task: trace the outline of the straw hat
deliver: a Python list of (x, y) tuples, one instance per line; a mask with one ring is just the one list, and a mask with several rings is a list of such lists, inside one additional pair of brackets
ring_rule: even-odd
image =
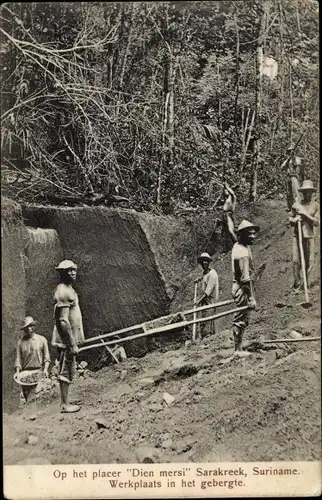
[(28, 326), (35, 325), (36, 322), (35, 321), (32, 316), (26, 316), (24, 321), (24, 325), (20, 328), (22, 330), (28, 327)]
[(64, 260), (59, 263), (59, 264), (56, 268), (56, 270), (64, 270), (73, 269), (71, 268), (77, 269), (77, 266), (73, 261), (69, 260)]
[(315, 192), (316, 190), (313, 185), (313, 182), (310, 180), (304, 180), (302, 185), (299, 189), (299, 191), (305, 191), (305, 190), (309, 191), (313, 191)]
[(239, 225), (237, 229), (237, 232), (240, 232), (246, 229), (254, 229), (257, 233), (259, 230), (259, 226), (257, 226), (253, 224), (246, 220), (243, 220)]
[(206, 260), (211, 261), (212, 261), (212, 259), (209, 254), (210, 253), (205, 252), (201, 254), (198, 258), (198, 263), (199, 263)]

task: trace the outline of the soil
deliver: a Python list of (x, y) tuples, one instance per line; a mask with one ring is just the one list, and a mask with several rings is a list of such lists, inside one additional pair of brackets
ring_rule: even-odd
[[(207, 337), (199, 344), (186, 343), (182, 337), (179, 342), (168, 342), (140, 358), (131, 358), (117, 365), (109, 365), (94, 373), (88, 370), (79, 373), (71, 390), (72, 401), (84, 403), (77, 414), (61, 414), (59, 410), (59, 388), (56, 379), (29, 404), (10, 415), (4, 414), (4, 460), (5, 464), (30, 463), (134, 463), (142, 460), (142, 454), (153, 454), (155, 462), (267, 461), (274, 460), (319, 460), (321, 447), (320, 378), (320, 342), (304, 342), (261, 344), (262, 340), (314, 336), (320, 336), (319, 270), (315, 269), (315, 281), (309, 291), (312, 307), (306, 310), (299, 304), (304, 301), (304, 293), (297, 295), (292, 292), (291, 232), (287, 225), (287, 213), (282, 203), (260, 203), (246, 216), (261, 226), (260, 238), (253, 251), (257, 267), (265, 263), (256, 283), (258, 310), (253, 313), (245, 339), (245, 345), (250, 344), (251, 356), (224, 363), (232, 353), (231, 316), (217, 324), (217, 333)], [(213, 264), (219, 275), (222, 290), (221, 299), (230, 298), (230, 255), (218, 255)], [(191, 272), (188, 284), (179, 290), (172, 305), (173, 312), (190, 307), (193, 291), (192, 279), (201, 272), (197, 267)], [(239, 220), (246, 212), (238, 215)]]

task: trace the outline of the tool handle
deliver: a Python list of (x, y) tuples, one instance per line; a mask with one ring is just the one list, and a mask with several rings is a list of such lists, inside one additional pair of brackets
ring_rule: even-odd
[[(195, 283), (194, 288), (194, 300), (193, 305), (194, 303), (194, 309), (196, 309), (196, 305), (198, 289), (198, 283)], [(194, 342), (196, 339), (196, 323), (194, 323), (192, 329), (192, 338)], [(193, 314), (193, 320), (195, 321), (197, 318), (197, 314), (196, 310)]]
[(298, 240), (300, 255), (303, 278), (304, 287), (305, 297), (306, 302), (309, 303), (307, 280), (306, 269), (305, 260), (303, 248), (302, 235), (302, 228), (301, 221), (298, 221)]

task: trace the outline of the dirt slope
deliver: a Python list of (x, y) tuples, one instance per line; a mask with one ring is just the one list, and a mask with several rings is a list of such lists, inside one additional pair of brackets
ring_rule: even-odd
[[(230, 330), (225, 329), (232, 319), (221, 323), (220, 333), (209, 337), (200, 346), (168, 345), (139, 359), (132, 358), (119, 365), (108, 366), (96, 373), (86, 372), (84, 377), (80, 376), (72, 389), (73, 401), (82, 401), (84, 406), (78, 414), (68, 416), (59, 414), (59, 390), (56, 383), (26, 408), (4, 418), (4, 459), (7, 465), (29, 460), (35, 463), (112, 463), (137, 462), (140, 447), (149, 447), (158, 461), (167, 462), (250, 460), (319, 460), (321, 444), (320, 421), (320, 342), (306, 342), (287, 344), (273, 344), (270, 349), (253, 352), (251, 358), (220, 364), (231, 353), (232, 345)], [(249, 217), (262, 227), (260, 240), (254, 249), (254, 256), (258, 264), (265, 262), (266, 266), (256, 286), (259, 309), (253, 316), (245, 342), (259, 339), (289, 337), (292, 329), (304, 335), (320, 336), (319, 286), (315, 285), (310, 291), (313, 307), (307, 311), (298, 305), (303, 297), (292, 294), (289, 288), (292, 282), (290, 232), (285, 222), (287, 215), (281, 205), (268, 204), (255, 207)], [(230, 258), (226, 256), (215, 261), (222, 287), (222, 298), (230, 298)], [(179, 291), (173, 306), (174, 310), (191, 303), (191, 285)], [(164, 392), (176, 398), (169, 406), (164, 399)], [(30, 433), (36, 437), (34, 445), (25, 443)], [(191, 278), (199, 273), (197, 269), (191, 273)], [(276, 308), (275, 303), (281, 303), (284, 307)]]

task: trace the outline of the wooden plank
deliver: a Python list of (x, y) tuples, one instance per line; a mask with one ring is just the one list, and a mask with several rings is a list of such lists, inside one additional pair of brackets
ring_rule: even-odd
[(316, 341), (321, 340), (321, 337), (305, 337), (307, 338), (291, 339), (290, 338), (271, 340), (266, 340), (259, 343), (265, 344), (269, 344), (269, 343), (273, 344), (278, 343), (300, 342), (312, 341)]

